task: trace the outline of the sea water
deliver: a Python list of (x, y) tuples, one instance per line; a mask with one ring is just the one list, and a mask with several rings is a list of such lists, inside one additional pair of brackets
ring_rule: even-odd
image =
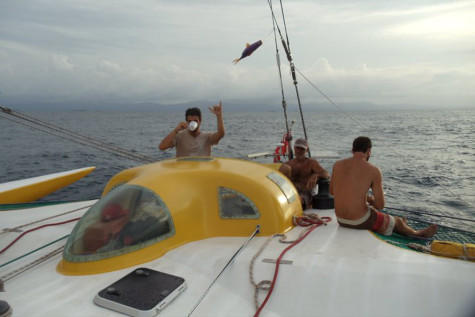
[[(383, 174), (387, 206), (412, 212), (421, 211), (430, 221), (454, 223), (474, 231), (474, 223), (432, 216), (426, 214), (475, 219), (475, 109), (460, 110), (392, 110), (378, 111), (306, 113), (304, 119), (312, 155), (331, 154), (338, 157), (318, 159), (322, 166), (330, 172), (335, 160), (351, 156), (351, 145), (354, 138), (361, 135), (370, 136), (373, 141), (371, 162), (379, 167)], [(138, 162), (54, 136), (5, 119), (9, 116), (3, 114), (0, 118), (0, 183), (95, 165), (97, 170), (85, 178), (41, 200), (46, 201), (69, 201), (99, 198), (108, 180), (117, 173), (125, 169), (142, 164)], [(158, 144), (184, 117), (184, 113), (63, 111), (65, 112), (33, 112), (28, 115), (67, 129), (158, 160), (175, 157), (173, 149), (162, 152), (158, 150)], [(212, 155), (222, 157), (244, 157), (249, 154), (274, 150), (286, 129), (283, 112), (257, 113), (227, 112), (224, 106), (224, 117), (226, 136), (213, 149)], [(216, 131), (216, 117), (203, 109), (202, 131)], [(290, 112), (287, 118), (296, 120), (293, 131), (294, 139), (304, 136), (303, 125), (298, 112)], [(271, 162), (272, 158), (259, 160)]]

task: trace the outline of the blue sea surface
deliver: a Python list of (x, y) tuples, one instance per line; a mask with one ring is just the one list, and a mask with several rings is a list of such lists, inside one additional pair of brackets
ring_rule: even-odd
[[(373, 146), (371, 162), (379, 167), (383, 173), (388, 209), (396, 208), (414, 212), (422, 212), (429, 220), (458, 226), (474, 231), (474, 223), (434, 216), (439, 215), (475, 219), (475, 109), (459, 110), (426, 110), (339, 112), (305, 113), (305, 123), (312, 154), (318, 154), (322, 151), (336, 153), (340, 159), (351, 156), (351, 145), (354, 138), (365, 134), (373, 139)], [(72, 201), (98, 198), (108, 180), (118, 172), (142, 163), (72, 142), (5, 119), (6, 115), (0, 116), (1, 153), (0, 183), (95, 165), (97, 170), (85, 178), (46, 197), (41, 201)], [(163, 137), (185, 118), (183, 113), (65, 111), (61, 112), (32, 112), (28, 115), (67, 129), (158, 160), (174, 157), (174, 149), (162, 152), (157, 147)], [(247, 154), (274, 150), (285, 131), (284, 115), (280, 112), (258, 113), (245, 113), (227, 112), (224, 107), (226, 135), (213, 150), (213, 155), (221, 157), (243, 157)], [(216, 117), (203, 108), (202, 131), (216, 131)], [(289, 119), (295, 119), (294, 138), (304, 137), (299, 113), (293, 112), (288, 114)], [(318, 160), (330, 172), (336, 158)], [(271, 162), (272, 158), (259, 160)]]

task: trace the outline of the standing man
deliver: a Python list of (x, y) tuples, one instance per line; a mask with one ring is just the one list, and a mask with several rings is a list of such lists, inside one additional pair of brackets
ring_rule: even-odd
[(180, 122), (161, 142), (158, 147), (162, 151), (166, 150), (170, 148), (176, 147), (176, 157), (199, 156), (211, 156), (211, 146), (216, 145), (224, 137), (225, 132), (222, 114), (222, 105), (220, 100), (219, 105), (214, 105), (213, 108), (208, 107), (211, 112), (217, 116), (217, 132), (212, 133), (206, 132), (202, 132), (200, 128), (201, 122), (201, 112), (199, 108), (190, 108), (186, 110), (185, 117), (186, 121)]
[(303, 211), (310, 207), (311, 207), (312, 191), (315, 188), (318, 178), (329, 178), (330, 175), (315, 159), (307, 157), (306, 154), (308, 151), (308, 144), (306, 139), (300, 138), (294, 142), (294, 150), (295, 158), (283, 163), (278, 170), (290, 179), (299, 193)]
[[(353, 157), (337, 161), (334, 165), (330, 185), (330, 194), (334, 195), (335, 208), (335, 212), (338, 222), (341, 226), (350, 228), (371, 230), (384, 235), (391, 235), (393, 231), (405, 236), (432, 237), (437, 231), (437, 225), (432, 225), (421, 230), (416, 230), (408, 226), (405, 219), (380, 212), (385, 206), (385, 200), (382, 182), (382, 174), (379, 168), (368, 162), (371, 155), (372, 143), (368, 137), (360, 136), (354, 140), (352, 149)], [(371, 187), (373, 195), (368, 195), (368, 191)]]

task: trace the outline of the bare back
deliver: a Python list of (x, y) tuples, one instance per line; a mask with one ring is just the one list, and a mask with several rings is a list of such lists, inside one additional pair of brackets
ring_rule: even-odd
[(342, 160), (335, 163), (332, 174), (330, 185), (330, 191), (335, 199), (335, 212), (337, 217), (352, 220), (361, 219), (367, 212), (367, 194), (369, 189), (372, 188), (375, 201), (374, 206), (379, 209), (384, 208), (384, 195), (382, 187), (382, 174), (378, 168), (360, 157), (354, 157)]

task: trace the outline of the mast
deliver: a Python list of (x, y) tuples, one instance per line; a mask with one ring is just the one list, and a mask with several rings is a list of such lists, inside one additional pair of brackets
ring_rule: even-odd
[[(276, 28), (276, 23), (274, 14), (272, 8), (271, 0), (268, 0), (269, 4), (271, 8), (272, 18), (273, 24), (274, 36), (276, 51), (276, 59), (277, 63), (280, 82), (282, 98), (282, 105), (284, 113), (285, 122), (286, 128), (286, 140), (288, 141), (289, 147), (289, 153), (288, 155), (289, 159), (293, 159), (293, 149), (291, 145), (292, 137), (289, 126), (287, 112), (287, 103), (286, 103), (282, 77), (280, 58), (278, 46), (277, 42), (277, 38), (275, 30)], [(280, 29), (279, 32), (280, 34)]]
[[(271, 0), (268, 0), (272, 15), (274, 26), (274, 35), (275, 33), (275, 27), (276, 25), (280, 36), (282, 44), (286, 54), (288, 62), (289, 62), (292, 76), (293, 82), (295, 88), (298, 105), (305, 139), (308, 140), (308, 137), (305, 124), (299, 92), (298, 87), (298, 82), (296, 76), (296, 71), (292, 56), (290, 49), (290, 45), (287, 31), (286, 26), (285, 17), (283, 7), (282, 0), (280, 0), (281, 9), (284, 26), (286, 37), (286, 41), (285, 41), (279, 28), (273, 11)], [(289, 134), (289, 129), (288, 127), (285, 98), (283, 101), (284, 112), (286, 123), (287, 130), (287, 134)], [(280, 61), (278, 57), (279, 73), (280, 75)], [(310, 149), (308, 149), (308, 156), (311, 157)], [(278, 55), (278, 49), (277, 52)]]

